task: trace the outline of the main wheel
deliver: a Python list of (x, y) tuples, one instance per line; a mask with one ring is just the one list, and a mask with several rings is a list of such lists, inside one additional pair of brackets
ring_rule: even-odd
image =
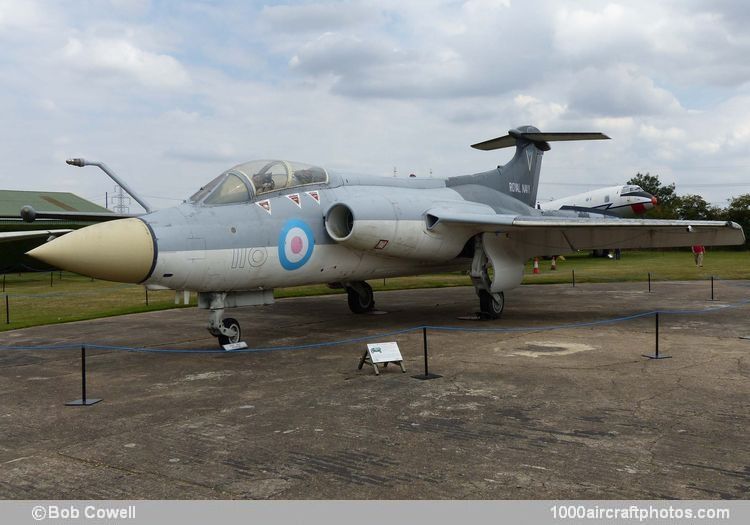
[(219, 334), (218, 337), (219, 344), (223, 346), (223, 345), (240, 342), (241, 338), (241, 331), (239, 323), (236, 319), (232, 318), (226, 318), (222, 320), (222, 324), (224, 328), (228, 329), (231, 333), (230, 335)]
[(479, 291), (480, 305), (480, 309), (482, 313), (491, 319), (495, 319), (499, 318), (503, 311), (504, 307), (504, 296), (503, 292), (495, 293), (491, 293), (484, 290)]
[(370, 285), (365, 282), (360, 282), (356, 288), (352, 287), (347, 287), (348, 303), (350, 309), (353, 313), (360, 314), (366, 313), (373, 310), (375, 305), (373, 291)]

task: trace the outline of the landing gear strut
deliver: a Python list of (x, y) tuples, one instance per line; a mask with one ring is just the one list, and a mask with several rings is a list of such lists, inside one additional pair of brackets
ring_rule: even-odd
[(484, 249), (481, 235), (478, 235), (475, 239), (474, 255), (470, 275), (476, 292), (479, 297), (480, 303), (480, 313), (484, 318), (491, 319), (496, 319), (500, 317), (504, 308), (504, 296), (503, 292), (491, 292), (491, 281), (488, 270), (490, 264)]
[(350, 309), (353, 313), (360, 314), (366, 313), (372, 311), (375, 305), (373, 291), (370, 285), (364, 281), (357, 281), (353, 282), (345, 283), (348, 299), (348, 304)]
[(236, 343), (241, 341), (241, 330), (239, 322), (233, 318), (223, 318), (226, 297), (226, 293), (211, 293), (210, 298), (210, 315), (207, 330), (214, 336), (218, 338), (218, 342), (222, 346), (227, 344)]

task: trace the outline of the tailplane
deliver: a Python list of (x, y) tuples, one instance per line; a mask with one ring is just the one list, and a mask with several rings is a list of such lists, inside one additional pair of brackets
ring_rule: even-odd
[(524, 126), (510, 130), (506, 135), (471, 145), (473, 148), (487, 151), (515, 146), (517, 151), (514, 156), (507, 164), (489, 172), (461, 177), (453, 177), (449, 180), (448, 185), (470, 184), (478, 184), (490, 187), (508, 195), (533, 208), (536, 203), (541, 164), (543, 153), (550, 150), (549, 142), (556, 141), (589, 140), (610, 139), (607, 135), (596, 132), (557, 132), (545, 133), (532, 126)]

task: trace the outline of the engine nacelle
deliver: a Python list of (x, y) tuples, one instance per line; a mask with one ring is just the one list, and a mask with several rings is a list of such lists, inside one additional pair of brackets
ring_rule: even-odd
[[(326, 213), (325, 227), (328, 235), (337, 242), (350, 248), (389, 256), (439, 262), (453, 259), (461, 252), (467, 240), (459, 235), (446, 236), (439, 233), (428, 231), (424, 217), (409, 219), (398, 216), (398, 203), (381, 199), (376, 203), (371, 200), (359, 202), (355, 201), (334, 204)], [(373, 214), (373, 208), (377, 203), (377, 212)]]

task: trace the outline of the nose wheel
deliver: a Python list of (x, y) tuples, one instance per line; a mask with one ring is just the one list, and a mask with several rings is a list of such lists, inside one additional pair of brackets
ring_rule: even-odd
[(241, 330), (239, 322), (233, 318), (224, 318), (221, 322), (222, 328), (225, 330), (220, 330), (218, 337), (218, 341), (220, 345), (236, 343), (241, 341)]
[(207, 328), (210, 334), (217, 338), (220, 346), (241, 342), (241, 330), (239, 322), (235, 319), (230, 317), (223, 318), (226, 297), (226, 293), (211, 293), (209, 302), (210, 314)]
[(372, 311), (375, 305), (373, 291), (371, 287), (366, 281), (346, 283), (346, 288), (348, 299), (348, 304), (351, 311), (356, 314), (363, 314)]

